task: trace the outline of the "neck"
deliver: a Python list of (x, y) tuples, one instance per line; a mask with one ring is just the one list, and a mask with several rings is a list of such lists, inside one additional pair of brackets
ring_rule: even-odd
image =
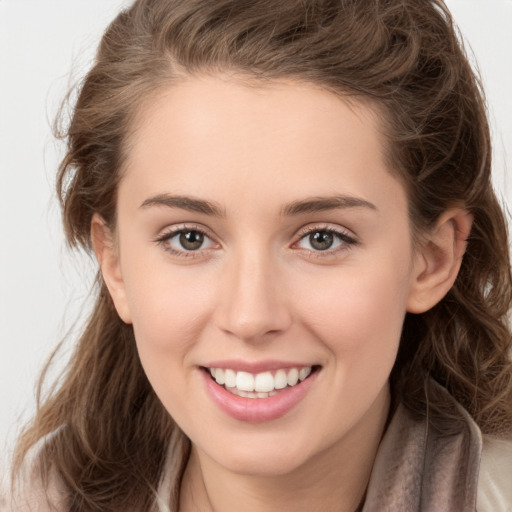
[(340, 440), (326, 450), (313, 456), (304, 464), (286, 474), (260, 475), (237, 474), (225, 468), (194, 446), (182, 482), (179, 512), (191, 512), (199, 510), (206, 512), (238, 512), (243, 502), (243, 510), (247, 512), (279, 512), (283, 510), (306, 511), (310, 512), (332, 510), (343, 512), (354, 512), (359, 509), (364, 497), (373, 464), (385, 426), (389, 408), (389, 392), (386, 388), (384, 397), (377, 401), (378, 405), (349, 432)]

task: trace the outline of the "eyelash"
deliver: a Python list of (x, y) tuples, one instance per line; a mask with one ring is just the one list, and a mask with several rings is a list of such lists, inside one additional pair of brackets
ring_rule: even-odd
[(315, 226), (307, 226), (301, 229), (298, 233), (298, 241), (292, 245), (296, 245), (316, 233), (325, 233), (333, 235), (340, 242), (339, 246), (332, 249), (320, 250), (302, 249), (317, 258), (326, 258), (335, 256), (340, 252), (346, 251), (353, 247), (358, 245), (359, 241), (354, 237), (350, 235), (344, 230), (325, 225), (317, 225)]
[[(333, 249), (329, 248), (323, 250), (305, 249), (297, 248), (317, 258), (322, 258), (331, 257), (340, 252), (348, 250), (352, 247), (358, 245), (359, 241), (343, 230), (324, 225), (303, 227), (297, 234), (298, 240), (292, 244), (292, 248), (315, 233), (325, 233), (333, 235), (340, 242), (339, 246)], [(184, 258), (191, 258), (204, 257), (204, 252), (208, 248), (200, 248), (196, 250), (188, 250), (184, 248), (181, 250), (173, 248), (169, 243), (173, 238), (181, 234), (190, 233), (197, 233), (215, 244), (212, 236), (205, 230), (197, 226), (184, 226), (174, 227), (169, 229), (154, 239), (154, 242), (162, 246), (164, 250), (177, 257)]]
[(174, 227), (165, 231), (154, 240), (154, 242), (162, 246), (164, 250), (177, 257), (186, 258), (191, 258), (204, 257), (204, 249), (192, 250), (188, 250), (184, 249), (180, 250), (173, 248), (169, 243), (173, 238), (181, 234), (190, 233), (197, 233), (201, 235), (206, 239), (208, 239), (213, 242), (213, 237), (205, 230), (197, 226), (192, 226), (182, 225), (184, 226)]

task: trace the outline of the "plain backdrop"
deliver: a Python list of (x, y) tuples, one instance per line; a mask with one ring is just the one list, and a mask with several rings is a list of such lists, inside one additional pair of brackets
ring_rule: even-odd
[[(36, 379), (44, 362), (58, 342), (70, 331), (70, 343), (88, 307), (88, 297), (94, 273), (94, 263), (88, 257), (67, 252), (61, 232), (59, 212), (53, 191), (55, 173), (63, 146), (53, 140), (51, 126), (59, 104), (69, 88), (91, 64), (96, 46), (107, 24), (128, 0), (0, 0), (0, 459), (9, 454), (21, 424), (34, 413)], [(512, 205), (512, 67), (512, 0), (447, 0), (448, 4), (479, 65), (487, 93), (494, 145), (495, 183), (505, 205)], [(65, 363), (69, 347), (64, 350), (53, 373)]]

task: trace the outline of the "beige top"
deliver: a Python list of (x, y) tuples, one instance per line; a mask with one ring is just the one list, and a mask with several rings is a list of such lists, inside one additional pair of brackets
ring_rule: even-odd
[[(429, 404), (426, 416), (416, 417), (401, 404), (397, 408), (379, 448), (369, 484), (363, 512), (449, 512), (512, 512), (512, 440), (503, 440), (481, 435), (477, 426), (462, 407), (440, 386), (431, 384), (428, 392)], [(5, 492), (0, 495), (0, 512), (68, 512), (65, 502), (65, 493), (59, 481), (55, 477), (50, 486), (48, 498), (34, 469), (35, 456), (28, 459), (18, 488), (15, 493)], [(154, 510), (161, 512), (169, 512), (170, 490), (168, 486), (161, 486)], [(35, 446), (32, 452), (37, 454), (39, 446)]]
[(484, 436), (477, 498), (477, 510), (480, 512), (512, 512), (512, 440), (502, 440)]

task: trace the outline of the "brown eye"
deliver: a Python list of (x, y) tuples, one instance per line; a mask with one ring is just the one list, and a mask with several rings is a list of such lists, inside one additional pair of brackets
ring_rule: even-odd
[(190, 251), (194, 251), (200, 249), (204, 242), (204, 235), (197, 231), (182, 231), (179, 235), (179, 243), (185, 250)]
[(176, 256), (191, 256), (195, 254), (199, 255), (205, 251), (216, 248), (216, 243), (206, 233), (199, 229), (181, 228), (177, 228), (163, 233), (162, 235), (155, 239), (155, 242), (163, 247), (167, 251)]
[(331, 248), (334, 242), (334, 237), (333, 233), (326, 231), (317, 231), (309, 234), (309, 242), (312, 248), (319, 251), (323, 251)]
[(304, 249), (310, 252), (319, 254), (323, 252), (326, 256), (333, 255), (339, 251), (346, 249), (358, 244), (357, 240), (346, 232), (341, 229), (333, 228), (314, 228), (305, 230), (296, 245), (299, 249)]

